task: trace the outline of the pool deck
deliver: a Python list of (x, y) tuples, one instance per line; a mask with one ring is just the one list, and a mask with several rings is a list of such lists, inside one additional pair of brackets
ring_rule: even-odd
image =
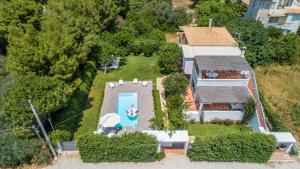
[[(121, 93), (130, 93), (132, 92), (137, 93), (138, 97), (138, 109), (140, 113), (139, 112), (138, 119), (138, 125), (134, 127), (125, 127), (124, 129), (127, 131), (133, 131), (146, 130), (150, 129), (150, 121), (154, 116), (154, 110), (152, 93), (153, 85), (152, 81), (147, 81), (147, 86), (143, 86), (140, 84), (134, 84), (131, 82), (127, 82), (127, 81), (122, 85), (117, 86), (114, 88), (110, 88), (109, 85), (110, 82), (106, 82), (105, 87), (103, 103), (101, 108), (100, 117), (100, 118), (104, 115), (107, 113), (111, 113), (116, 112), (116, 108), (118, 99), (118, 94)], [(99, 123), (97, 129), (101, 126), (100, 125)], [(118, 82), (112, 82), (116, 84)], [(100, 119), (99, 120), (100, 123)]]

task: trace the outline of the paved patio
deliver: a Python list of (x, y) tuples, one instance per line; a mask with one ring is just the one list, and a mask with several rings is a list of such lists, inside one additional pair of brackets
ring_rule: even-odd
[[(117, 112), (116, 111), (116, 107), (118, 99), (118, 94), (121, 93), (135, 92), (138, 96), (138, 109), (140, 113), (138, 115), (138, 125), (135, 127), (125, 127), (126, 131), (133, 131), (146, 130), (150, 129), (150, 121), (154, 116), (154, 112), (153, 101), (152, 92), (153, 86), (152, 81), (147, 81), (147, 86), (143, 86), (140, 84), (134, 84), (131, 82), (124, 82), (124, 85), (119, 86), (121, 85), (114, 87), (116, 88), (110, 88), (109, 85), (110, 81), (106, 83), (105, 88), (104, 98), (101, 110), (100, 118), (105, 115), (107, 113)], [(101, 127), (99, 123), (97, 128)]]

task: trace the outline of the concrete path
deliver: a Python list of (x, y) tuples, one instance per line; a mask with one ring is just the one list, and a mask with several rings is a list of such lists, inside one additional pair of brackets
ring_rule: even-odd
[(295, 162), (291, 163), (282, 163), (262, 164), (240, 163), (230, 162), (232, 163), (226, 163), (204, 162), (191, 162), (188, 158), (181, 155), (170, 155), (163, 160), (158, 162), (146, 163), (100, 163), (96, 164), (88, 163), (83, 163), (77, 158), (64, 158), (57, 161), (52, 165), (47, 167), (50, 169), (300, 169), (300, 163)]

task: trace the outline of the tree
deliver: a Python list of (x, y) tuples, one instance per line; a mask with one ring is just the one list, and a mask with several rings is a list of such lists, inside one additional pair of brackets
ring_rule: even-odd
[(189, 83), (186, 77), (185, 76), (178, 73), (174, 74), (172, 74), (165, 78), (163, 82), (164, 87), (165, 89), (165, 93), (164, 93), (166, 98), (167, 98), (173, 95), (180, 95), (184, 94)]
[(166, 43), (162, 46), (161, 46), (157, 54), (159, 57), (158, 66), (159, 64), (161, 73), (165, 74), (169, 74), (179, 72), (180, 68), (180, 64), (181, 52), (177, 45), (176, 44)]
[(31, 134), (31, 130), (23, 127), (31, 126), (34, 116), (30, 109), (26, 104), (30, 98), (31, 99), (41, 118), (43, 119), (47, 113), (51, 113), (55, 112), (65, 106), (66, 106), (73, 89), (67, 85), (62, 81), (54, 78), (48, 77), (40, 77), (32, 75), (28, 75), (17, 78), (15, 84), (10, 88), (8, 93), (4, 99), (3, 110), (7, 116), (7, 118), (13, 123), (15, 134), (22, 136)]
[(11, 26), (22, 28), (24, 25), (29, 24), (33, 26), (37, 29), (40, 29), (40, 21), (42, 14), (42, 7), (33, 0), (25, 0), (27, 1), (19, 0), (12, 0), (10, 1), (1, 1), (0, 4), (0, 53), (1, 55), (1, 51), (5, 56), (6, 54), (6, 48), (8, 44), (7, 39), (7, 35), (9, 30)]

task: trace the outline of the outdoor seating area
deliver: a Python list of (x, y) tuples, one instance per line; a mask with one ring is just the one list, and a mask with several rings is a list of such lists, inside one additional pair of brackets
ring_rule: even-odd
[[(114, 88), (119, 86), (123, 86), (124, 85), (124, 81), (121, 79), (117, 82), (109, 82), (109, 87), (113, 89)], [(141, 85), (145, 87), (149, 84), (148, 83), (147, 81), (139, 81), (139, 80), (135, 78), (132, 82), (132, 84)], [(129, 81), (128, 83), (130, 83)]]
[(246, 78), (246, 77), (242, 75), (239, 71), (202, 71), (202, 76), (200, 76), (204, 79), (242, 79)]
[(121, 131), (124, 132), (146, 130), (150, 129), (150, 121), (154, 116), (153, 108), (152, 89), (152, 81), (140, 81), (136, 78), (131, 81), (125, 81), (121, 79), (116, 82), (106, 82), (104, 94), (104, 98), (101, 110), (100, 118), (96, 133), (97, 134), (104, 134), (110, 136), (115, 134)]

